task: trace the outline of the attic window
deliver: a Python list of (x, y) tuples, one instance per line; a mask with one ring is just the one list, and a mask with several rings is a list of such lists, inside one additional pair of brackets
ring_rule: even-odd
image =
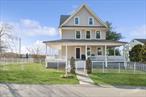
[(93, 23), (93, 17), (89, 17), (88, 23), (89, 25), (93, 25), (94, 21)]
[(74, 24), (77, 25), (79, 24), (79, 17), (75, 17), (74, 20)]

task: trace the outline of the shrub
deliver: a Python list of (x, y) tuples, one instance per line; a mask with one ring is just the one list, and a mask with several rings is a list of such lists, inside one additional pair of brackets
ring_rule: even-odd
[(129, 55), (130, 61), (136, 62), (140, 62), (141, 61), (140, 52), (142, 49), (142, 45), (138, 44), (139, 45), (135, 45), (132, 49), (133, 50), (129, 51)]
[(71, 57), (70, 62), (71, 67), (71, 71), (69, 71), (73, 74), (75, 74), (75, 61), (74, 57)]
[(89, 57), (86, 61), (86, 66), (87, 72), (88, 74), (92, 73), (92, 63)]

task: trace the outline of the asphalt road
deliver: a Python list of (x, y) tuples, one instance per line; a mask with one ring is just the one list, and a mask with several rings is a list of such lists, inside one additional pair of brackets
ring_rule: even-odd
[(117, 87), (119, 86), (113, 87), (104, 86), (86, 85), (34, 85), (10, 84), (0, 84), (0, 97), (146, 97), (146, 87), (133, 87), (123, 86)]

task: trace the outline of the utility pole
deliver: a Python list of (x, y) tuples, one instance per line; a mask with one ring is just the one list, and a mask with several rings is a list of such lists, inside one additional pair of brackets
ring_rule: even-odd
[(19, 54), (21, 58), (21, 39), (20, 36), (18, 42), (19, 40)]

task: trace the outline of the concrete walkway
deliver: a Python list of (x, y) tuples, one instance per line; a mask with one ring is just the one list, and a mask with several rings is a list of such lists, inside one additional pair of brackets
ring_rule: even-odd
[(115, 88), (108, 87), (108, 88), (92, 85), (31, 85), (9, 84), (0, 84), (0, 97), (146, 97), (146, 87), (113, 87)]
[(77, 79), (78, 79), (80, 84), (91, 85), (93, 85), (94, 82), (93, 81), (88, 75), (87, 73), (86, 73), (82, 70), (77, 70), (76, 73)]

